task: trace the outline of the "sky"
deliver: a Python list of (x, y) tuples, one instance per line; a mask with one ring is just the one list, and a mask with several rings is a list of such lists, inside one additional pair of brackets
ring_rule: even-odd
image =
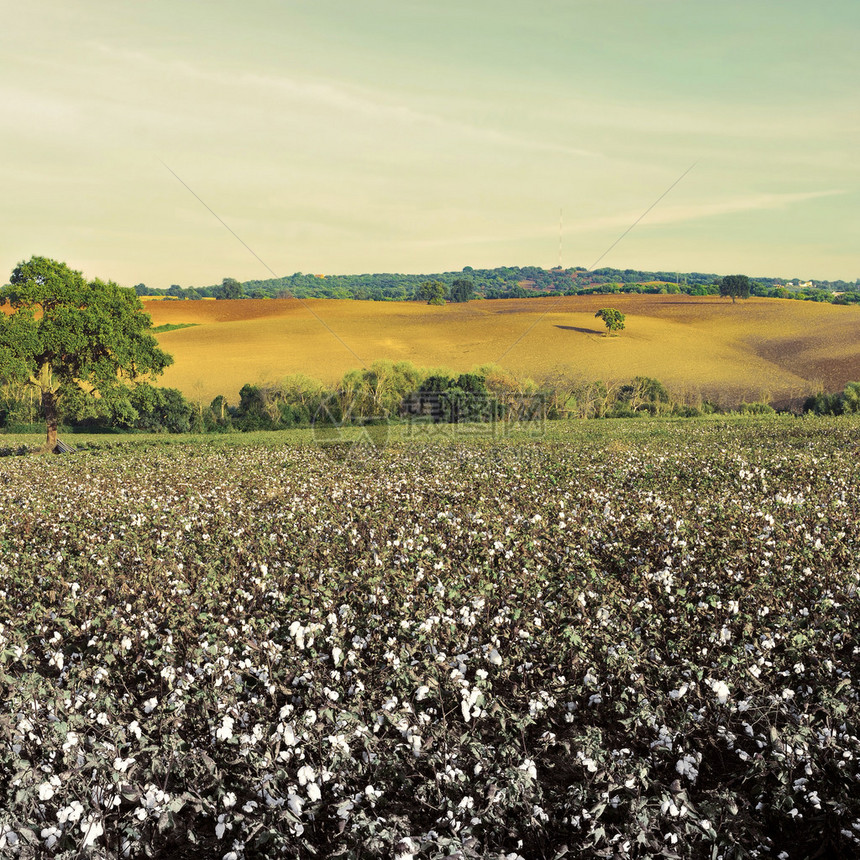
[(231, 276), (243, 281), (291, 274), (426, 273), (499, 266), (585, 266), (854, 281), (860, 275), (860, 3), (854, 0), (542, 0), (136, 0), (0, 0), (0, 282), (32, 254), (63, 260), (87, 276), (156, 287), (211, 285)]

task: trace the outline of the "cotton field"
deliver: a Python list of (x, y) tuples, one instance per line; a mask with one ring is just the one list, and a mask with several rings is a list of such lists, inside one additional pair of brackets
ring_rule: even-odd
[(329, 857), (362, 858), (759, 857), (860, 856), (860, 660), (860, 460), (856, 422), (654, 423), (636, 433), (608, 423), (573, 438), (508, 442), (396, 443), (359, 458), (347, 447), (176, 444), (155, 449), (94, 450), (64, 457), (3, 457), (0, 470), (0, 855), (15, 857)]

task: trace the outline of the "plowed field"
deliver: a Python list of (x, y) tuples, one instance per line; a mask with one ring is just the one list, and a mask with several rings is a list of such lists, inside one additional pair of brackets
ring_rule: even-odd
[[(418, 365), (463, 371), (491, 362), (535, 378), (557, 371), (572, 372), (584, 378), (609, 380), (644, 375), (656, 377), (678, 394), (699, 394), (728, 402), (768, 397), (777, 402), (805, 396), (818, 386), (837, 391), (846, 381), (860, 379), (860, 308), (774, 299), (752, 299), (735, 304), (719, 298), (676, 295), (621, 295), (483, 301), (434, 307), (423, 304), (320, 300), (157, 301), (145, 304), (155, 323), (198, 323), (192, 328), (160, 334), (160, 344), (176, 358), (160, 383), (179, 388), (192, 400), (208, 400), (221, 393), (234, 402), (243, 383), (267, 383), (298, 371), (332, 384), (346, 371), (379, 359), (409, 360)], [(626, 331), (609, 339), (594, 311), (610, 305), (626, 314)]]

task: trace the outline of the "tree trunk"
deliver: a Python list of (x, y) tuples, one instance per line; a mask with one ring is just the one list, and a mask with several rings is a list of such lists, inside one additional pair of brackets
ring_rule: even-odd
[(42, 395), (42, 408), (43, 414), (46, 424), (46, 450), (51, 453), (56, 448), (57, 442), (58, 413), (56, 396), (55, 392), (48, 390), (43, 390)]

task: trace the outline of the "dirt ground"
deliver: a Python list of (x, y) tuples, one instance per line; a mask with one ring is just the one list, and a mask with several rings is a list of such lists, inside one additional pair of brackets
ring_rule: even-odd
[[(435, 307), (417, 303), (310, 300), (154, 301), (145, 304), (156, 326), (166, 323), (197, 323), (192, 327), (159, 335), (160, 343), (176, 360), (159, 382), (181, 389), (191, 400), (207, 402), (220, 393), (235, 401), (242, 384), (271, 382), (293, 373), (304, 373), (331, 385), (348, 370), (385, 358), (462, 372), (488, 362), (536, 379), (557, 373), (607, 381), (645, 375), (658, 378), (677, 394), (733, 400), (770, 400), (780, 402), (804, 397), (818, 389), (839, 390), (849, 380), (860, 380), (860, 308), (799, 301), (755, 298), (733, 304), (724, 298), (677, 295), (619, 295), (479, 301)], [(626, 315), (626, 329), (616, 337), (608, 338), (596, 310), (612, 306)]]

